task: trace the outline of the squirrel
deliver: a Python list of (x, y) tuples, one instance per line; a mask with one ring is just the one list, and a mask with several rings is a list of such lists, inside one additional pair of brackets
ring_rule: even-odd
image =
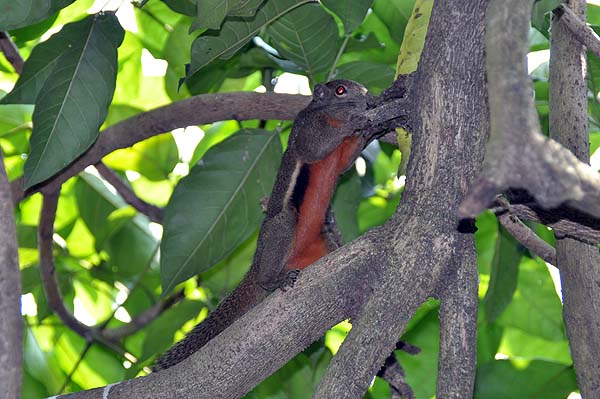
[(365, 111), (372, 107), (374, 99), (361, 84), (348, 80), (335, 80), (327, 83), (315, 85), (312, 101), (296, 117), (266, 210), (266, 215), (260, 229), (256, 251), (250, 269), (237, 288), (221, 301), (218, 306), (181, 341), (157, 359), (152, 370), (156, 371), (168, 368), (180, 362), (198, 350), (278, 287), (283, 290), (293, 286), (300, 271), (341, 245), (340, 235), (332, 225), (333, 216), (330, 205), (338, 177), (351, 167), (362, 150), (377, 135), (372, 131), (361, 131)]

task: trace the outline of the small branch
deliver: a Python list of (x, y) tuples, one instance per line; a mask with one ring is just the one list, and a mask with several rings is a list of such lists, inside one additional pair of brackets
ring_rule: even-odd
[(132, 189), (121, 180), (119, 176), (102, 162), (98, 162), (95, 166), (101, 176), (112, 185), (125, 201), (137, 210), (148, 217), (151, 221), (162, 224), (163, 216), (163, 209), (148, 203), (139, 198)]
[(330, 71), (327, 78), (328, 81), (332, 79), (334, 77), (335, 69), (339, 61), (339, 60), (345, 49), (351, 36), (350, 33), (346, 33), (346, 34), (342, 43), (336, 55), (336, 56), (335, 60), (334, 60)]
[[(516, 216), (507, 211), (497, 213), (496, 215), (499, 221), (514, 238), (525, 247), (548, 263), (556, 266), (556, 250), (550, 245), (543, 240), (532, 230), (526, 225)], [(511, 205), (505, 200), (505, 209), (508, 209)]]
[(160, 301), (137, 316), (129, 323), (123, 326), (112, 329), (103, 329), (102, 325), (90, 327), (79, 322), (65, 307), (55, 274), (55, 268), (53, 254), (53, 226), (56, 213), (58, 198), (58, 193), (44, 195), (38, 234), (38, 239), (40, 263), (39, 264), (42, 282), (49, 307), (53, 312), (57, 314), (64, 324), (89, 342), (94, 340), (109, 346), (118, 340), (136, 332), (151, 322), (163, 312), (183, 298), (183, 293), (179, 292)]
[(577, 40), (596, 56), (600, 58), (600, 38), (592, 28), (583, 21), (566, 5), (564, 3), (554, 10), (554, 14), (569, 30)]
[(594, 219), (581, 217), (578, 213), (574, 212), (569, 213), (569, 209), (546, 210), (536, 205), (514, 204), (501, 204), (497, 202), (495, 207), (489, 208), (498, 215), (507, 212), (511, 215), (519, 218), (536, 222), (546, 225), (554, 230), (556, 237), (569, 237), (586, 243), (593, 244), (600, 243), (600, 223), (593, 223), (589, 226), (582, 223), (587, 222), (598, 222)]
[(61, 320), (65, 325), (88, 341), (92, 339), (94, 334), (91, 328), (78, 321), (64, 306), (63, 298), (55, 274), (55, 268), (53, 256), (53, 226), (56, 214), (59, 192), (44, 194), (40, 222), (38, 228), (39, 266), (42, 283), (49, 307)]
[[(385, 361), (384, 364), (376, 375), (388, 382), (390, 384), (391, 392), (391, 399), (415, 399), (415, 395), (410, 386), (406, 381), (406, 376), (404, 371), (394, 352), (392, 352)], [(418, 354), (420, 352), (420, 348), (401, 341), (396, 344), (396, 350), (402, 350), (409, 354), (414, 355)]]
[(21, 74), (23, 67), (24, 61), (18, 49), (10, 37), (7, 32), (0, 31), (0, 49), (4, 54), (6, 58), (13, 67), (18, 74)]
[(90, 349), (92, 345), (92, 341), (87, 341), (85, 346), (78, 359), (72, 368), (58, 392), (58, 394), (60, 394), (64, 392), (68, 385), (71, 381), (74, 374)]

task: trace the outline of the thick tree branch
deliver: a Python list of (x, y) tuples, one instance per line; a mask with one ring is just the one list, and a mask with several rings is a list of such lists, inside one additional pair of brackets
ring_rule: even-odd
[(103, 163), (99, 161), (95, 166), (99, 173), (106, 181), (110, 183), (126, 202), (132, 206), (137, 210), (148, 217), (151, 221), (162, 224), (163, 214), (163, 209), (148, 203), (139, 198), (131, 188), (122, 181), (120, 177)]
[(18, 74), (21, 74), (23, 67), (24, 61), (18, 49), (12, 40), (7, 32), (1, 31), (0, 34), (0, 49), (4, 54), (6, 58), (13, 67)]
[(568, 5), (562, 4), (554, 11), (554, 14), (579, 42), (583, 45), (597, 57), (600, 57), (600, 38), (593, 29), (575, 14)]
[[(568, 238), (558, 237), (556, 241), (557, 266), (560, 270), (563, 296), (563, 314), (579, 387), (583, 397), (589, 398), (600, 397), (600, 358), (593, 353), (600, 347), (600, 289), (600, 253), (596, 244), (587, 244)], [(567, 23), (570, 17), (577, 17), (586, 20), (586, 0), (568, 0), (562, 18), (553, 18), (550, 47), (550, 136), (566, 147), (583, 163), (590, 163), (586, 68), (586, 53), (585, 48), (572, 33)]]
[(20, 300), (21, 290), (21, 274), (19, 266), (17, 242), (13, 203), (10, 195), (8, 179), (5, 171), (3, 154), (0, 148), (0, 281), (0, 365), (0, 384), (3, 394), (8, 398), (19, 398), (21, 393), (22, 371), (22, 353), (23, 337)]
[(306, 106), (310, 100), (309, 96), (272, 93), (238, 92), (236, 93), (222, 93), (201, 95), (180, 101), (137, 115), (111, 126), (103, 131), (96, 142), (80, 157), (56, 175), (44, 182), (24, 192), (21, 183), (17, 181), (13, 182), (13, 198), (20, 199), (39, 191), (46, 193), (53, 192), (58, 188), (69, 178), (77, 174), (90, 165), (96, 164), (105, 156), (115, 150), (128, 147), (138, 142), (162, 133), (189, 126), (206, 124), (224, 120), (278, 119), (287, 120), (292, 120), (300, 110)]
[(491, 131), (483, 173), (461, 206), (460, 212), (463, 217), (474, 217), (492, 202), (495, 196), (509, 188), (518, 188), (527, 190), (543, 208), (549, 208), (568, 205), (591, 217), (600, 218), (600, 178), (596, 172), (580, 161), (569, 151), (556, 142), (543, 136), (540, 132), (539, 122), (531, 94), (532, 90), (526, 67), (526, 55), (529, 50), (528, 42), (531, 8), (534, 0), (490, 0), (486, 35), (487, 63)]

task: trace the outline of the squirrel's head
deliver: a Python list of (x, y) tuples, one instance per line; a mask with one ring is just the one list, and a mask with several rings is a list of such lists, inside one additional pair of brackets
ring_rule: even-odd
[(317, 84), (314, 89), (313, 96), (313, 105), (317, 107), (340, 104), (349, 105), (361, 104), (362, 103), (367, 104), (371, 98), (371, 96), (366, 88), (359, 83), (349, 80), (334, 80), (321, 84)]

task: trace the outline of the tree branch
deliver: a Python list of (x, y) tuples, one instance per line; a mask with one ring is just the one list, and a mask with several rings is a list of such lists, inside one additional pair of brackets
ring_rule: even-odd
[(4, 54), (6, 58), (13, 67), (18, 74), (21, 74), (23, 67), (24, 61), (18, 49), (12, 40), (7, 32), (0, 31), (0, 49)]
[(596, 56), (600, 58), (600, 38), (592, 28), (575, 14), (568, 5), (563, 4), (553, 11), (554, 15), (558, 18), (577, 40)]
[(163, 214), (163, 209), (148, 203), (139, 198), (131, 188), (122, 181), (120, 177), (109, 168), (102, 162), (99, 162), (95, 164), (95, 166), (101, 176), (112, 185), (125, 201), (137, 210), (148, 217), (151, 221), (162, 224)]
[(225, 120), (275, 119), (292, 120), (300, 110), (306, 106), (310, 100), (309, 96), (272, 93), (238, 92), (200, 95), (183, 100), (146, 112), (137, 115), (111, 126), (103, 131), (96, 142), (81, 156), (63, 170), (44, 182), (23, 192), (22, 183), (12, 182), (13, 198), (23, 198), (37, 192), (49, 193), (55, 191), (69, 178), (77, 174), (90, 165), (96, 164), (106, 155), (117, 149), (129, 147), (138, 142), (162, 133), (193, 125), (200, 125)]
[(463, 217), (474, 217), (489, 205), (496, 195), (510, 188), (526, 189), (543, 208), (550, 208), (568, 205), (591, 217), (600, 218), (600, 178), (596, 172), (555, 141), (544, 137), (540, 132), (539, 122), (531, 94), (532, 90), (526, 67), (526, 55), (529, 50), (528, 41), (532, 0), (525, 2), (518, 0), (492, 0), (489, 4), (487, 37), (487, 63), (491, 132), (484, 165), (484, 171), (461, 206), (460, 213)]
[[(587, 244), (568, 238), (558, 237), (556, 241), (557, 266), (560, 270), (563, 299), (563, 314), (579, 387), (584, 398), (600, 397), (600, 359), (594, 353), (600, 345), (600, 290), (600, 253), (596, 244)], [(588, 164), (590, 160), (586, 70), (586, 53), (585, 48), (572, 33), (568, 25), (569, 17), (578, 17), (586, 21), (586, 0), (568, 0), (561, 18), (554, 18), (552, 22), (550, 49), (550, 73), (549, 77), (550, 89), (550, 136), (566, 147), (583, 163)]]
[(123, 326), (112, 329), (105, 329), (103, 324), (96, 326), (88, 326), (78, 321), (65, 306), (55, 273), (53, 250), (53, 226), (56, 214), (59, 193), (53, 193), (44, 195), (41, 216), (38, 229), (39, 263), (42, 283), (49, 307), (56, 314), (66, 326), (90, 342), (94, 340), (109, 346), (116, 341), (136, 332), (151, 322), (165, 310), (181, 300), (183, 296), (182, 292), (176, 293), (156, 303), (137, 316), (130, 322)]
[(556, 252), (554, 248), (543, 240), (532, 230), (526, 225), (516, 216), (507, 211), (495, 214), (502, 226), (521, 244), (533, 253), (541, 258), (546, 262), (556, 266)]
[(2, 150), (0, 149), (0, 278), (0, 365), (0, 385), (6, 397), (16, 398), (20, 397), (22, 377), (22, 353), (23, 337), (20, 300), (21, 290), (21, 275), (18, 257), (18, 248), (13, 203), (11, 199)]

